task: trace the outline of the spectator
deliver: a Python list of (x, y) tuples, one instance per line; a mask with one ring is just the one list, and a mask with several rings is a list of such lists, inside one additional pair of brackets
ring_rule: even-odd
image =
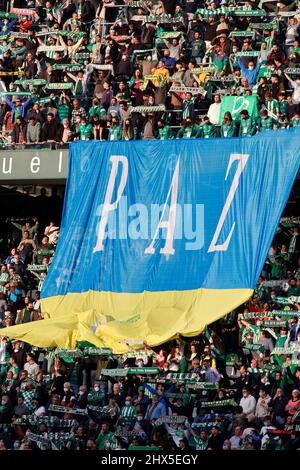
[(240, 405), (242, 408), (244, 413), (250, 422), (253, 419), (256, 407), (256, 402), (255, 398), (251, 395), (248, 388), (244, 387), (242, 390), (242, 395), (243, 395), (240, 401)]
[(30, 116), (28, 124), (27, 126), (26, 137), (26, 142), (29, 143), (34, 144), (38, 144), (40, 141), (41, 127), (41, 123), (37, 122), (34, 116)]

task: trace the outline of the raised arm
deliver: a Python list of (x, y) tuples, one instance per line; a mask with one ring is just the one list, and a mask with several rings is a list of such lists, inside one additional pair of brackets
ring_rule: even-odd
[(11, 224), (12, 224), (21, 231), (22, 231), (22, 225), (15, 222), (11, 220)]
[(293, 81), (288, 75), (287, 73), (284, 73), (285, 76), (290, 83), (294, 82)]
[(67, 74), (72, 80), (76, 81), (77, 79), (77, 77), (71, 73), (69, 72), (67, 72)]
[(237, 62), (242, 72), (243, 72), (243, 74), (246, 69), (240, 58), (238, 56)]
[(15, 105), (14, 104), (8, 97), (4, 96), (3, 95), (3, 99), (6, 104), (13, 110), (15, 109)]
[(23, 104), (24, 105), (22, 105), (24, 109), (28, 106), (32, 99), (30, 96)]
[(67, 45), (64, 40), (62, 36), (59, 36), (58, 40), (61, 45), (66, 49), (68, 49)]
[(78, 42), (71, 47), (71, 52), (74, 53), (75, 53), (82, 43), (84, 38), (83, 36), (77, 41)]

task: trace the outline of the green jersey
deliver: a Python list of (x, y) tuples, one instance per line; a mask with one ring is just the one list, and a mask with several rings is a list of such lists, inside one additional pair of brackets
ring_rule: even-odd
[(225, 68), (228, 62), (228, 61), (227, 57), (223, 54), (220, 54), (208, 53), (208, 56), (213, 58), (212, 65), (216, 66), (218, 70), (218, 72), (222, 72)]
[(236, 126), (234, 122), (229, 123), (231, 124), (222, 124), (221, 127), (221, 137), (232, 137), (236, 136)]
[(247, 119), (241, 119), (240, 122), (239, 136), (252, 136), (255, 134), (256, 130), (256, 128), (254, 120), (252, 117), (248, 117)]
[(194, 110), (194, 107), (195, 99), (193, 98), (189, 100), (184, 100), (183, 103), (183, 117), (184, 121), (186, 119), (193, 114)]
[(16, 124), (17, 120), (17, 118), (21, 116), (21, 111), (20, 107), (16, 107), (15, 109), (14, 116), (14, 124)]
[(287, 104), (288, 104), (287, 100), (282, 100), (284, 101), (278, 101), (279, 111), (281, 115), (284, 115), (286, 112)]
[(88, 395), (88, 404), (91, 405), (96, 406), (100, 406), (105, 396), (103, 392), (99, 391), (91, 390)]
[(131, 405), (127, 406), (122, 407), (121, 412), (121, 416), (124, 417), (135, 417), (137, 413), (135, 406)]
[(121, 126), (111, 126), (109, 130), (108, 140), (110, 141), (117, 140), (122, 140), (122, 130)]
[(271, 99), (273, 100), (267, 100), (266, 103), (267, 110), (272, 113), (275, 114), (279, 111), (279, 104), (277, 100), (275, 99)]
[(61, 122), (65, 119), (69, 119), (70, 117), (70, 106), (67, 104), (60, 104), (58, 107), (58, 113), (60, 121)]
[(99, 450), (105, 450), (104, 443), (112, 438), (113, 434), (113, 433), (109, 431), (103, 434), (100, 433), (97, 438), (96, 441), (96, 448)]
[(106, 113), (105, 109), (100, 106), (93, 106), (89, 109), (89, 113), (88, 113), (90, 118), (95, 117), (93, 116), (98, 115), (100, 120), (104, 119), (104, 117)]
[(169, 125), (167, 125), (162, 128), (159, 128), (158, 131), (158, 138), (161, 140), (169, 139), (173, 137), (173, 132)]
[(271, 117), (267, 117), (265, 118), (260, 118), (259, 125), (261, 133), (262, 132), (274, 129), (275, 123), (274, 119)]
[(193, 438), (195, 445), (195, 449), (198, 450), (206, 450), (208, 445), (208, 440), (206, 439), (204, 440), (202, 439), (198, 436), (194, 436)]
[(266, 66), (262, 66), (259, 71), (257, 78), (257, 82), (262, 77), (266, 77), (268, 81), (271, 77), (272, 71)]
[(199, 137), (201, 132), (198, 126), (195, 125), (191, 126), (186, 126), (185, 130), (184, 128), (179, 129), (178, 133), (177, 134), (177, 138), (184, 138)]
[(290, 124), (292, 127), (296, 127), (300, 125), (300, 119), (298, 118), (292, 118), (290, 122)]
[(93, 133), (93, 126), (90, 124), (80, 124), (78, 128), (78, 131), (80, 135), (80, 139), (83, 140), (90, 140)]
[(213, 87), (211, 82), (205, 82), (200, 84), (200, 85), (206, 92), (206, 99), (210, 101), (212, 100), (212, 97)]
[(201, 125), (201, 137), (206, 138), (211, 138), (216, 137), (216, 129), (214, 125), (210, 123), (206, 124), (205, 123)]

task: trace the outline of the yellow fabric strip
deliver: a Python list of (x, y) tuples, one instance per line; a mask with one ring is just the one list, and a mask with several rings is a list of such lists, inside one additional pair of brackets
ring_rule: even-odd
[(100, 347), (111, 347), (115, 353), (122, 353), (127, 351), (126, 341), (143, 341), (152, 346), (158, 345), (177, 336), (179, 333), (185, 336), (193, 336), (199, 333), (209, 324), (222, 317), (247, 300), (254, 292), (250, 289), (197, 289), (199, 290), (181, 291), (146, 292), (140, 294), (117, 293), (89, 291), (81, 294), (70, 294), (48, 298), (42, 300), (42, 310), (45, 316), (45, 320), (15, 326), (5, 329), (5, 335), (11, 338), (20, 339), (40, 347), (75, 347), (77, 340), (88, 341)]

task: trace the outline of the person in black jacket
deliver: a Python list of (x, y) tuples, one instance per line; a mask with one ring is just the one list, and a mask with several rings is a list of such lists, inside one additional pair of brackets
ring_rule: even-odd
[(17, 117), (16, 122), (14, 125), (12, 133), (12, 142), (15, 144), (24, 144), (26, 141), (26, 125), (21, 116)]
[(42, 137), (41, 137), (43, 142), (52, 143), (59, 142), (61, 141), (62, 133), (62, 126), (55, 121), (53, 113), (48, 112), (50, 113), (47, 114), (47, 119), (42, 128)]
[(64, 386), (65, 378), (62, 373), (62, 370), (59, 369), (54, 372), (54, 379), (53, 381), (50, 389), (49, 392), (50, 395), (59, 395), (61, 399), (62, 399), (64, 391)]
[(238, 389), (237, 390), (237, 397), (239, 400), (242, 396), (242, 390), (245, 386), (246, 387), (250, 389), (252, 388), (252, 384), (253, 378), (247, 371), (246, 365), (245, 367), (244, 365), (240, 367), (240, 377), (237, 378), (234, 388)]
[(79, 387), (79, 391), (77, 399), (77, 407), (82, 409), (86, 408), (86, 407), (88, 403), (88, 393), (87, 388), (84, 384)]
[(67, 20), (71, 18), (73, 13), (76, 11), (76, 6), (73, 1), (74, 0), (66, 0), (66, 5), (64, 9), (62, 11), (61, 22), (61, 26), (63, 26)]
[(40, 44), (35, 36), (35, 33), (34, 26), (32, 26), (28, 28), (28, 39), (25, 40), (25, 45), (27, 52), (31, 52), (34, 57)]
[(293, 376), (293, 374), (290, 367), (287, 367), (286, 370), (287, 375), (291, 382), (292, 382), (290, 386), (289, 385), (289, 390), (291, 391), (295, 389), (299, 390), (300, 392), (300, 367), (297, 367)]
[(20, 370), (24, 368), (23, 367), (26, 361), (26, 356), (30, 346), (29, 344), (25, 343), (24, 347), (21, 347), (21, 343), (18, 339), (11, 344), (8, 345), (7, 349), (8, 353), (14, 357), (16, 361), (17, 365)]
[(287, 98), (287, 102), (286, 112), (286, 116), (289, 122), (294, 116), (295, 116), (295, 114), (299, 113), (299, 104), (294, 104), (292, 99), (292, 95), (288, 95)]
[(18, 389), (20, 390), (22, 385), (28, 381), (28, 372), (25, 370), (21, 370), (19, 374), (18, 378), (16, 378), (13, 382), (12, 388), (14, 391)]
[(95, 11), (94, 7), (90, 1), (91, 0), (79, 0), (78, 2), (79, 6), (81, 3), (82, 8), (81, 13), (81, 21), (84, 23), (90, 23), (95, 17)]
[(218, 451), (222, 450), (224, 438), (223, 437), (218, 426), (214, 426), (211, 430), (211, 434), (208, 440), (208, 450)]
[(33, 118), (42, 125), (45, 121), (45, 117), (43, 113), (41, 112), (39, 103), (34, 103), (32, 109), (29, 110), (26, 116), (26, 118), (27, 124), (31, 118)]
[(283, 425), (285, 421), (287, 413), (286, 414), (285, 408), (288, 402), (288, 398), (284, 395), (283, 391), (281, 388), (277, 388), (277, 390), (275, 396), (270, 400), (268, 405), (272, 410), (273, 417), (274, 421), (275, 424), (279, 425)]

